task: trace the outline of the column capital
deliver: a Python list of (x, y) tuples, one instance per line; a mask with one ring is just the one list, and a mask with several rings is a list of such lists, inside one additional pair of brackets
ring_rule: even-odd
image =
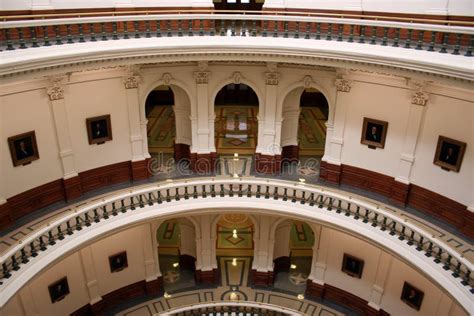
[(64, 86), (67, 79), (66, 76), (53, 76), (48, 78), (50, 82), (49, 86), (45, 89), (51, 101), (55, 101), (57, 100), (64, 99)]
[(350, 92), (352, 85), (352, 81), (344, 78), (338, 78), (336, 79), (335, 80), (335, 84), (337, 91), (342, 92), (346, 92), (346, 93)]
[(210, 75), (210, 71), (198, 71), (194, 72), (194, 78), (196, 82), (196, 84), (208, 84)]
[(134, 89), (138, 88), (139, 83), (141, 82), (141, 78), (137, 72), (133, 71), (131, 72), (130, 72), (124, 77), (123, 78), (123, 82), (126, 90), (127, 89)]
[(411, 96), (411, 104), (422, 106), (425, 106), (429, 98), (429, 94), (421, 90), (414, 90)]
[(280, 74), (281, 73), (275, 72), (266, 72), (264, 73), (266, 85), (277, 85), (279, 84)]

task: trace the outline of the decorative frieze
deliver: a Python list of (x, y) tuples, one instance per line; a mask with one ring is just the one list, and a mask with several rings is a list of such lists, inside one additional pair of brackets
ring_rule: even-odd
[(266, 72), (265, 74), (264, 72), (266, 85), (278, 85), (280, 76), (281, 75), (277, 72)]
[(335, 80), (335, 83), (337, 91), (342, 92), (346, 92), (346, 93), (350, 92), (352, 83), (352, 81), (342, 78)]

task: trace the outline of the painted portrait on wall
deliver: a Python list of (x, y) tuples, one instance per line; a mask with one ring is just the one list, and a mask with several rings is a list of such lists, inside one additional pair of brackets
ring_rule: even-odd
[(384, 149), (387, 132), (388, 126), (388, 122), (364, 117), (363, 124), (361, 139), (361, 143), (367, 145), (372, 149), (380, 148)]
[(122, 252), (117, 254), (116, 254), (109, 257), (109, 263), (110, 269), (112, 273), (121, 271), (127, 267), (128, 267), (127, 254), (126, 252)]
[(67, 277), (65, 277), (52, 284), (48, 287), (51, 300), (52, 303), (56, 303), (56, 302), (60, 301), (70, 293), (69, 291), (69, 287), (67, 279)]
[(401, 300), (411, 307), (417, 310), (420, 310), (424, 295), (424, 293), (420, 290), (416, 288), (409, 283), (408, 282), (404, 282), (404, 283), (401, 296)]
[(441, 167), (445, 170), (450, 171), (459, 172), (466, 147), (466, 143), (443, 136), (439, 136), (435, 155), (433, 163)]
[(35, 160), (39, 159), (38, 149), (36, 140), (35, 131), (31, 131), (29, 132), (13, 136), (8, 138), (8, 141), (12, 160), (14, 167), (18, 166), (28, 164)]
[(105, 115), (101, 116), (88, 118), (86, 120), (89, 144), (102, 144), (108, 141), (112, 140), (112, 135), (111, 120), (110, 115)]
[(342, 271), (353, 277), (360, 278), (361, 278), (363, 270), (364, 262), (364, 261), (360, 259), (345, 253), (344, 252), (342, 267)]

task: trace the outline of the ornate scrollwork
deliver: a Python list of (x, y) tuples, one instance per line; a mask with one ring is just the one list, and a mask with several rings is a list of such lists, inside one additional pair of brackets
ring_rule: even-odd
[(124, 77), (123, 81), (126, 89), (131, 89), (138, 88), (138, 86), (141, 80), (139, 75), (138, 74), (134, 72), (130, 72), (126, 77)]
[(337, 91), (342, 92), (346, 92), (346, 93), (350, 92), (352, 82), (349, 80), (345, 79), (341, 78), (343, 79), (336, 79), (335, 82), (336, 87)]
[(60, 82), (54, 82), (52, 86), (48, 88), (47, 89), (47, 93), (51, 101), (55, 101), (57, 100), (64, 99), (64, 89)]
[(278, 85), (280, 76), (281, 75), (277, 72), (266, 72), (265, 74), (264, 72), (266, 85)]
[(162, 78), (163, 82), (165, 86), (169, 86), (171, 81), (172, 77), (170, 73), (163, 73)]
[(209, 82), (210, 72), (208, 71), (198, 71), (194, 72), (194, 77), (197, 84), (206, 84)]
[(411, 103), (415, 105), (425, 106), (428, 100), (429, 95), (425, 92), (420, 90), (413, 92), (411, 100)]

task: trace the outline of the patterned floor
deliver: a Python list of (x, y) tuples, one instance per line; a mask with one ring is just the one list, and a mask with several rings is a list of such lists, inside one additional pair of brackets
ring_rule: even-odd
[(306, 315), (317, 315), (321, 316), (340, 315), (345, 315), (335, 310), (312, 301), (297, 299), (296, 295), (260, 290), (256, 290), (248, 287), (248, 280), (252, 257), (240, 257), (236, 258), (228, 257), (218, 257), (218, 263), (220, 268), (222, 285), (215, 289), (207, 289), (195, 290), (172, 294), (170, 298), (157, 298), (140, 304), (118, 313), (115, 315), (132, 316), (139, 316), (152, 315), (155, 313), (160, 313), (173, 308), (194, 304), (224, 300), (241, 300), (268, 303), (285, 307), (302, 312)]
[(148, 119), (147, 130), (149, 149), (150, 153), (173, 153), (173, 146), (176, 132), (175, 125), (175, 118), (172, 106), (155, 106), (149, 114), (147, 118)]
[(257, 136), (257, 119), (258, 107), (254, 106), (216, 106), (215, 111), (216, 115), (215, 124), (216, 146), (217, 153), (222, 154), (232, 154), (236, 152), (240, 154), (252, 154), (255, 152)]
[(306, 107), (305, 108), (301, 108), (299, 120), (298, 136), (299, 150), (299, 155), (314, 156), (322, 156), (324, 152), (326, 133), (326, 127), (325, 123), (327, 119), (318, 107)]

